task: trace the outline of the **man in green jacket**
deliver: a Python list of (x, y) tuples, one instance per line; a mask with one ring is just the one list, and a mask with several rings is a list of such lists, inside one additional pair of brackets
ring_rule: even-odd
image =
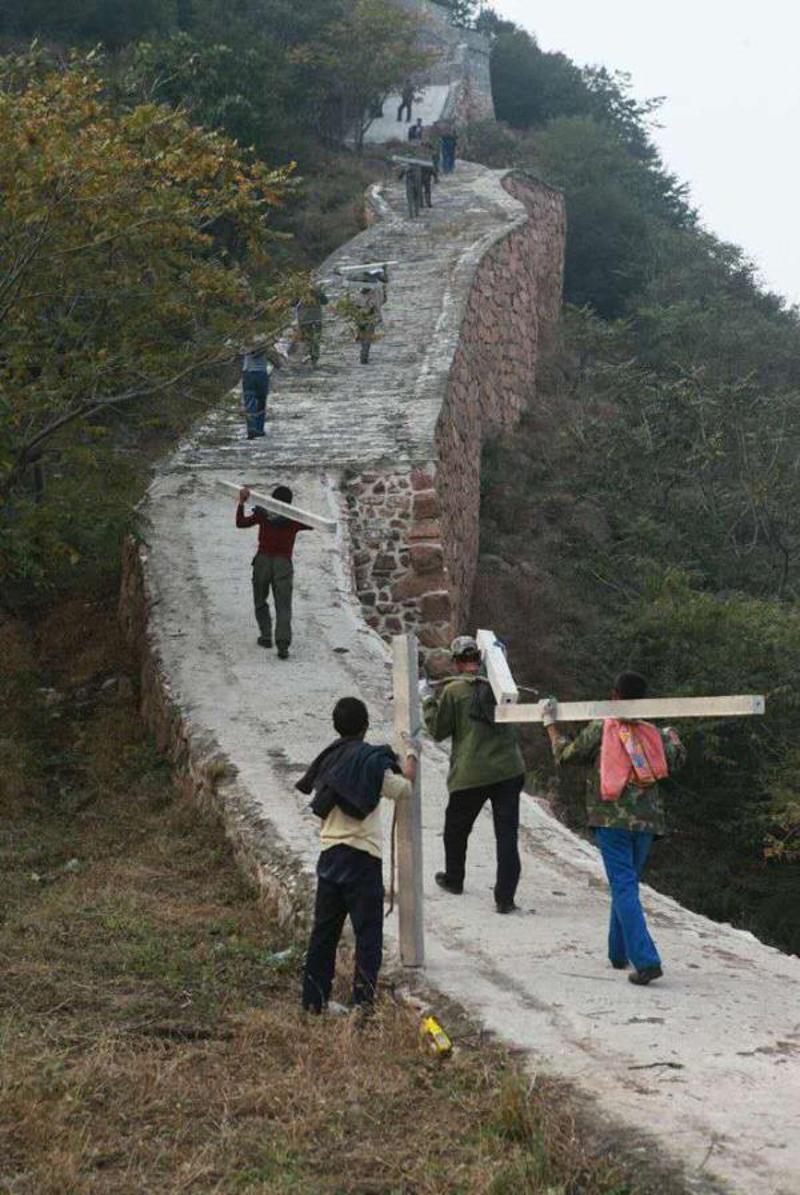
[(420, 683), (425, 727), (435, 741), (452, 740), (448, 786), (449, 796), (444, 829), (445, 871), (436, 873), (435, 882), (448, 893), (461, 894), (463, 889), (468, 838), (477, 817), (487, 800), (491, 802), (497, 850), (497, 872), (494, 893), (497, 911), (504, 914), (516, 909), (514, 898), (521, 870), (518, 846), (519, 807), (525, 767), (515, 726), (496, 723), (481, 715), (480, 702), (476, 700), (476, 686), (489, 684), (486, 678), (479, 675), (481, 658), (476, 641), (471, 636), (458, 636), (451, 645), (451, 652), (458, 675), (445, 681), (435, 696), (427, 680)]

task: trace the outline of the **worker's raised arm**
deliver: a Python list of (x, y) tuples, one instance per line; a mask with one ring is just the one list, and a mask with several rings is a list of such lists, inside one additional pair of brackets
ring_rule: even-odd
[(249, 516), (245, 514), (244, 506), (250, 496), (250, 491), (248, 487), (244, 486), (239, 491), (238, 503), (236, 513), (236, 524), (237, 528), (247, 528), (252, 526), (258, 524), (260, 520), (258, 515), (254, 513)]

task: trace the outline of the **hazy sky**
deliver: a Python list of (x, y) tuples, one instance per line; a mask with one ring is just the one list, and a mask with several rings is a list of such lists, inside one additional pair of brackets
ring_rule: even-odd
[(800, 4), (795, 0), (658, 0), (547, 0), (490, 0), (490, 6), (535, 34), (542, 50), (561, 50), (580, 64), (597, 64), (630, 72), (637, 96), (667, 96), (659, 121), (665, 126), (654, 134), (667, 166), (691, 186), (692, 199), (707, 227), (719, 236), (742, 246), (758, 267), (763, 283), (800, 304), (800, 67)]

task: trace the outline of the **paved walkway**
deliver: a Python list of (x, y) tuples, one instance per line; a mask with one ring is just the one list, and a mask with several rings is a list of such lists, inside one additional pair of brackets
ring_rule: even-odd
[(412, 121), (407, 123), (405, 119), (406, 113), (402, 122), (397, 122), (397, 113), (402, 100), (399, 94), (389, 94), (383, 105), (383, 115), (375, 119), (365, 133), (365, 143), (384, 143), (396, 138), (407, 140), (409, 123), (415, 123), (421, 116), (424, 126), (429, 126), (443, 118), (451, 87), (445, 84), (430, 84), (416, 93), (421, 97), (412, 104)]
[[(608, 896), (594, 849), (562, 828), (529, 796), (523, 800), (521, 913), (499, 918), (492, 909), (493, 845), (490, 815), (481, 814), (471, 841), (466, 892), (459, 899), (442, 894), (432, 882), (440, 862), (447, 759), (439, 748), (426, 748), (423, 778), (427, 977), (441, 992), (460, 1001), (506, 1040), (529, 1052), (530, 1064), (570, 1078), (622, 1127), (656, 1138), (664, 1155), (685, 1168), (686, 1191), (732, 1190), (747, 1195), (796, 1195), (800, 1189), (800, 961), (761, 945), (751, 936), (687, 912), (669, 899), (646, 890), (648, 916), (665, 960), (666, 978), (647, 990), (632, 987), (603, 960)], [(235, 530), (234, 501), (213, 487), (216, 474), (267, 484), (288, 478), (301, 505), (336, 516), (341, 513), (338, 477), (346, 462), (391, 458), (393, 429), (396, 456), (418, 451), (436, 421), (417, 369), (444, 367), (419, 345), (413, 281), (404, 276), (393, 293), (386, 338), (375, 347), (375, 368), (358, 366), (356, 348), (334, 329), (319, 373), (286, 378), (271, 400), (268, 438), (256, 447), (244, 440), (233, 402), (160, 473), (149, 500), (150, 577), (154, 592), (153, 627), (175, 695), (195, 725), (211, 731), (260, 802), (276, 834), (310, 870), (315, 860), (317, 826), (292, 783), (331, 735), (330, 709), (340, 695), (357, 692), (371, 706), (375, 738), (389, 737), (391, 680), (387, 649), (362, 623), (344, 570), (345, 546), (337, 535), (301, 534), (296, 552), (295, 643), (287, 663), (256, 647), (248, 583), (255, 532)], [(400, 188), (390, 188), (388, 223), (364, 234), (363, 250), (423, 262), (432, 244), (452, 244), (425, 283), (435, 289), (438, 278), (514, 217), (490, 172), (468, 169), (455, 176), (451, 196), (474, 219), (473, 240), (447, 209), (446, 193), (424, 227), (402, 221)], [(426, 296), (425, 327), (450, 327), (445, 286)], [(397, 930), (394, 917), (387, 922), (390, 946)]]
[(343, 279), (334, 272), (337, 266), (398, 260), (390, 271), (389, 301), (384, 308), (383, 336), (372, 345), (369, 366), (360, 366), (358, 347), (349, 328), (333, 314), (333, 302), (326, 308), (323, 352), (318, 369), (298, 365), (273, 375), (274, 392), (269, 401), (268, 435), (263, 441), (247, 442), (237, 399), (225, 402), (202, 436), (181, 449), (179, 464), (235, 470), (246, 466), (251, 476), (275, 475), (276, 469), (311, 462), (325, 467), (408, 463), (431, 459), (434, 452), (434, 433), (462, 317), (465, 288), (462, 284), (492, 244), (527, 217), (522, 205), (502, 188), (500, 172), (462, 163), (433, 190), (433, 208), (416, 221), (405, 218), (404, 185), (392, 180), (375, 195), (375, 203), (385, 216), (325, 261), (320, 274), (333, 301), (345, 291)]

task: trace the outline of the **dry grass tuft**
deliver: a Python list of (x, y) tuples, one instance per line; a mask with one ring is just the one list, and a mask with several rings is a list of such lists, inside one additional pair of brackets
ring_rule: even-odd
[[(6, 792), (0, 849), (2, 896), (0, 995), (0, 1190), (7, 1195), (238, 1193), (442, 1195), (455, 1192), (501, 1195), (619, 1195), (632, 1190), (608, 1159), (587, 1156), (560, 1094), (541, 1081), (530, 1085), (503, 1051), (448, 1014), (448, 1026), (461, 1050), (444, 1064), (420, 1051), (417, 1016), (386, 997), (363, 1027), (351, 1018), (307, 1018), (297, 1007), (302, 948), (267, 921), (236, 869), (218, 829), (177, 798), (165, 767), (155, 758), (137, 720), (129, 685), (102, 690), (107, 675), (130, 669), (110, 618), (95, 609), (91, 641), (71, 627), (59, 636), (54, 620), (40, 634), (49, 672), (45, 683), (71, 698), (40, 709), (45, 733), (30, 734), (23, 715), (11, 717), (1, 733), (40, 758), (25, 789)], [(24, 643), (20, 649), (32, 668), (38, 661)], [(294, 944), (288, 961), (270, 958)]]

